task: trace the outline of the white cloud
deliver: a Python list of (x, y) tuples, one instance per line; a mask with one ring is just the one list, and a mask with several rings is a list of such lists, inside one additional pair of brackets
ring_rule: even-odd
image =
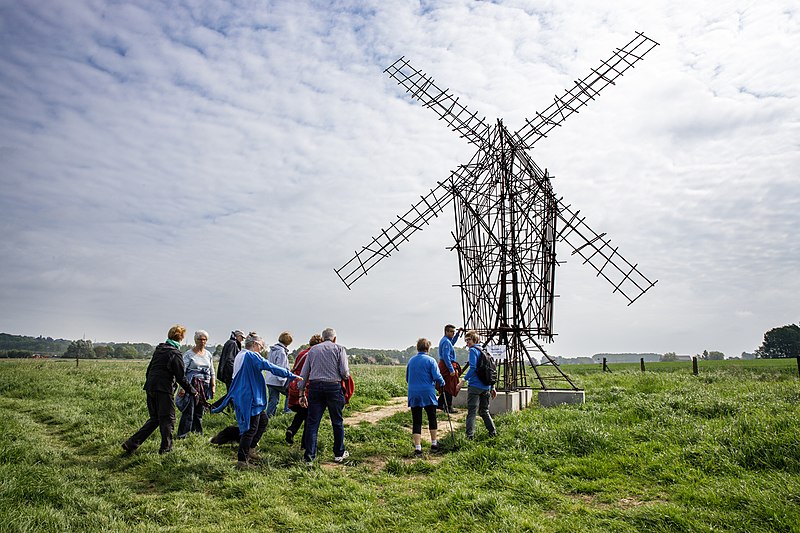
[(472, 148), (388, 80), (381, 70), (402, 54), (459, 97), (469, 109), (515, 128), (640, 30), (662, 43), (640, 65), (536, 147), (532, 157), (556, 176), (554, 185), (597, 231), (607, 231), (624, 256), (660, 282), (631, 308), (583, 266), (570, 262), (558, 269), (555, 354), (584, 355), (601, 351), (697, 352), (718, 348), (730, 356), (757, 347), (766, 329), (798, 320), (795, 301), (800, 254), (792, 239), (799, 224), (798, 71), (800, 64), (800, 16), (791, 2), (533, 2), (287, 2), (110, 3), (86, 0), (60, 4), (18, 2), (5, 8), (0, 36), (0, 228), (5, 236), (0, 243), (0, 329), (13, 333), (156, 342), (173, 322), (206, 329), (221, 343), (232, 328), (256, 329), (270, 336), (289, 328), (299, 340), (331, 324), (346, 344), (404, 348), (423, 335), (438, 339), (441, 325), (460, 317), (457, 259), (448, 247), (453, 218), (450, 209), (348, 292), (333, 272), (356, 249), (472, 154)]

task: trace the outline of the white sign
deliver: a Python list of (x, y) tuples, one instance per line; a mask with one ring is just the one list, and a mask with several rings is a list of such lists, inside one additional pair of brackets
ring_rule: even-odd
[(490, 345), (486, 347), (487, 351), (492, 357), (494, 359), (498, 361), (502, 361), (506, 359), (506, 345)]

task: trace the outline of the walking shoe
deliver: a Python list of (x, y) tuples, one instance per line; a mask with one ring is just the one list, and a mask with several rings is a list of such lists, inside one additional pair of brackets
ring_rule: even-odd
[(414, 451), (414, 455), (417, 457), (422, 456), (423, 452), (421, 449), (415, 449)]
[(335, 457), (334, 460), (336, 463), (340, 463), (342, 462), (349, 457), (349, 452), (346, 450), (345, 449), (342, 456)]
[(287, 444), (292, 445), (293, 443), (293, 432), (289, 429), (287, 429), (285, 433), (285, 440)]
[(262, 458), (254, 448), (251, 448), (248, 452), (248, 459), (251, 460), (260, 461)]
[(252, 465), (246, 461), (237, 461), (236, 468), (239, 470), (246, 470), (253, 469), (255, 465)]
[(437, 444), (432, 444), (431, 447), (431, 452), (434, 453), (436, 453), (440, 450), (438, 442)]
[(136, 447), (132, 445), (129, 441), (126, 441), (121, 444), (122, 449), (124, 450), (126, 454), (130, 455), (136, 451)]
[(457, 414), (458, 412), (459, 411), (452, 407), (447, 410), (447, 412), (450, 414)]

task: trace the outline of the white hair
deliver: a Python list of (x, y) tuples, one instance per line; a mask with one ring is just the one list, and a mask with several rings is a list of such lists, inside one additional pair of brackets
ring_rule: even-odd
[(263, 338), (256, 334), (252, 333), (245, 339), (245, 348), (249, 349), (253, 347), (256, 343), (260, 344), (263, 349), (264, 343)]
[(209, 337), (209, 334), (204, 330), (197, 330), (194, 334), (194, 341), (197, 342), (199, 338), (199, 337), (204, 336), (208, 341)]
[(335, 329), (329, 327), (329, 328), (324, 329), (321, 334), (322, 337), (324, 341), (329, 341), (327, 340), (333, 341), (337, 336)]

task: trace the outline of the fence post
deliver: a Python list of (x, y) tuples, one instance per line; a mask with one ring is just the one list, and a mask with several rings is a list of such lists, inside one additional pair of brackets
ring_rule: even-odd
[(692, 359), (693, 374), (696, 376), (699, 374), (698, 365), (698, 360), (696, 356), (693, 356)]
[(610, 372), (610, 370), (607, 365), (607, 359), (604, 357), (603, 356), (602, 365), (603, 372)]
[(640, 366), (641, 372), (645, 372), (645, 362), (644, 358), (640, 358)]
[(796, 358), (798, 369), (798, 375), (800, 378), (800, 356), (796, 356)]

